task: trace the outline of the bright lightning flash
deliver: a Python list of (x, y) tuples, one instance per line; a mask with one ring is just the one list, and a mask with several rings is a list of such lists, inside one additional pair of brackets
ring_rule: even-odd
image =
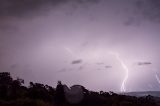
[(128, 78), (128, 74), (129, 70), (127, 66), (120, 57), (118, 53), (113, 52), (109, 52), (109, 54), (111, 54), (115, 56), (118, 61), (119, 61), (121, 65), (124, 69), (126, 73), (125, 72), (125, 76), (121, 85), (121, 92), (125, 92), (126, 91), (126, 87), (125, 86)]
[[(126, 71), (125, 76), (121, 85), (121, 92), (125, 92), (126, 91), (126, 87), (125, 86), (128, 78), (128, 74), (129, 70), (127, 66), (120, 57), (118, 53), (113, 52), (109, 52), (109, 54), (114, 55), (116, 58), (118, 60), (125, 71), (125, 73)], [(77, 57), (73, 51), (69, 48), (68, 47), (64, 47), (65, 50), (69, 52), (72, 56)], [(157, 77), (156, 76), (156, 78), (157, 78)]]
[(155, 77), (158, 83), (160, 84), (160, 80), (157, 74), (155, 74)]

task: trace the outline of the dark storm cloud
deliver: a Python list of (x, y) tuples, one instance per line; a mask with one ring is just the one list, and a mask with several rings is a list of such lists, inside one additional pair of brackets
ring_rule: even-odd
[[(53, 8), (60, 5), (61, 4), (63, 4), (69, 2), (75, 2), (75, 0), (0, 0), (0, 17), (5, 16), (24, 16), (26, 14), (32, 13), (32, 15), (38, 15), (36, 14), (40, 11), (44, 13), (49, 10), (49, 6), (51, 6)], [(76, 0), (76, 3), (81, 4), (90, 2), (89, 3), (93, 2), (95, 3), (99, 0)]]
[(80, 59), (72, 61), (72, 64), (79, 64), (83, 62), (81, 61), (83, 60)]
[[(105, 64), (103, 62), (99, 62), (95, 64), (100, 65), (101, 65), (101, 66)], [(107, 69), (107, 68), (111, 68), (113, 67), (109, 65), (105, 65), (107, 66), (103, 66)]]
[(151, 65), (153, 63), (149, 62), (138, 62), (138, 64), (139, 66), (144, 65)]
[(160, 21), (160, 0), (149, 0), (149, 2), (151, 5), (151, 10), (153, 10), (149, 12), (150, 16), (151, 21), (152, 20), (155, 20)]
[(155, 22), (160, 21), (160, 0), (138, 0), (136, 1), (135, 2), (136, 9), (135, 13), (141, 16), (142, 16), (143, 19), (146, 19), (152, 21), (157, 21)]
[[(125, 19), (124, 24), (126, 26), (138, 26), (142, 23), (147, 21), (154, 22), (160, 22), (160, 0), (131, 0), (130, 2), (132, 5), (126, 10), (125, 10), (127, 15), (127, 19)], [(133, 5), (133, 9), (132, 7)]]
[(111, 66), (105, 66), (106, 69), (111, 68), (113, 67)]
[[(65, 0), (0, 0), (0, 16), (24, 16), (22, 15), (26, 14), (30, 12), (32, 12), (37, 9), (38, 9), (42, 6), (46, 4), (53, 4), (51, 5), (55, 6), (61, 3), (65, 2)], [(47, 10), (47, 7), (46, 8)]]

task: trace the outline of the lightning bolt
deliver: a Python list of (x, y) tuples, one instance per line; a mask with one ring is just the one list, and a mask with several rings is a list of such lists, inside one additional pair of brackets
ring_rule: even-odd
[(125, 92), (126, 91), (126, 87), (125, 86), (128, 78), (128, 74), (129, 70), (127, 66), (124, 62), (120, 57), (118, 53), (113, 52), (109, 52), (109, 54), (111, 54), (115, 56), (117, 60), (118, 60), (125, 71), (125, 73), (126, 71), (125, 76), (122, 82), (121, 87), (121, 92)]
[(155, 77), (158, 83), (160, 84), (160, 79), (155, 69), (152, 71), (154, 71)]
[[(120, 90), (122, 91), (120, 92), (125, 92), (126, 91), (126, 87), (125, 86), (128, 78), (128, 74), (129, 70), (127, 66), (124, 62), (120, 57), (118, 53), (113, 52), (109, 52), (109, 54), (114, 55), (116, 58), (118, 60), (125, 71), (125, 76), (122, 82)], [(73, 51), (69, 48), (68, 47), (65, 47), (63, 48), (67, 51), (72, 55), (76, 57), (77, 57)]]
[(160, 84), (160, 80), (157, 74), (155, 74), (155, 77), (158, 83)]

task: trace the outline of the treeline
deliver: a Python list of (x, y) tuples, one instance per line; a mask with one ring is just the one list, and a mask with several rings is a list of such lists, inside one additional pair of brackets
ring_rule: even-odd
[[(1, 72), (0, 75), (0, 106), (158, 106), (158, 104), (154, 101), (154, 97), (151, 96), (141, 97), (140, 98), (131, 96), (119, 95), (115, 93), (111, 92), (102, 92), (104, 91), (96, 92), (87, 90), (85, 87), (78, 85), (80, 86), (73, 86), (73, 92), (66, 94), (65, 89), (66, 86), (59, 81), (56, 87), (55, 88), (51, 86), (38, 83), (29, 82), (31, 83), (28, 87), (24, 86), (23, 85), (24, 81), (25, 80), (17, 78), (15, 81), (10, 75), (10, 73), (6, 72)], [(80, 102), (74, 103), (67, 101), (72, 99), (75, 101), (77, 97), (81, 98), (80, 94), (83, 95), (82, 101), (81, 99)], [(82, 88), (82, 92), (81, 94), (81, 90)], [(74, 96), (76, 97), (71, 97)]]

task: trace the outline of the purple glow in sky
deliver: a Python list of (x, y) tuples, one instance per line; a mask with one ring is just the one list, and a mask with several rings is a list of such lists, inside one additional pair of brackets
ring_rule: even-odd
[[(82, 85), (91, 90), (120, 91), (143, 91), (160, 90), (160, 54), (160, 5), (160, 0), (0, 0), (0, 72), (6, 71), (9, 72), (15, 77), (19, 77), (25, 80), (27, 85), (29, 81), (38, 82), (55, 86), (58, 80), (60, 80), (64, 83), (70, 86), (76, 84)], [(113, 53), (119, 54), (114, 56)]]

